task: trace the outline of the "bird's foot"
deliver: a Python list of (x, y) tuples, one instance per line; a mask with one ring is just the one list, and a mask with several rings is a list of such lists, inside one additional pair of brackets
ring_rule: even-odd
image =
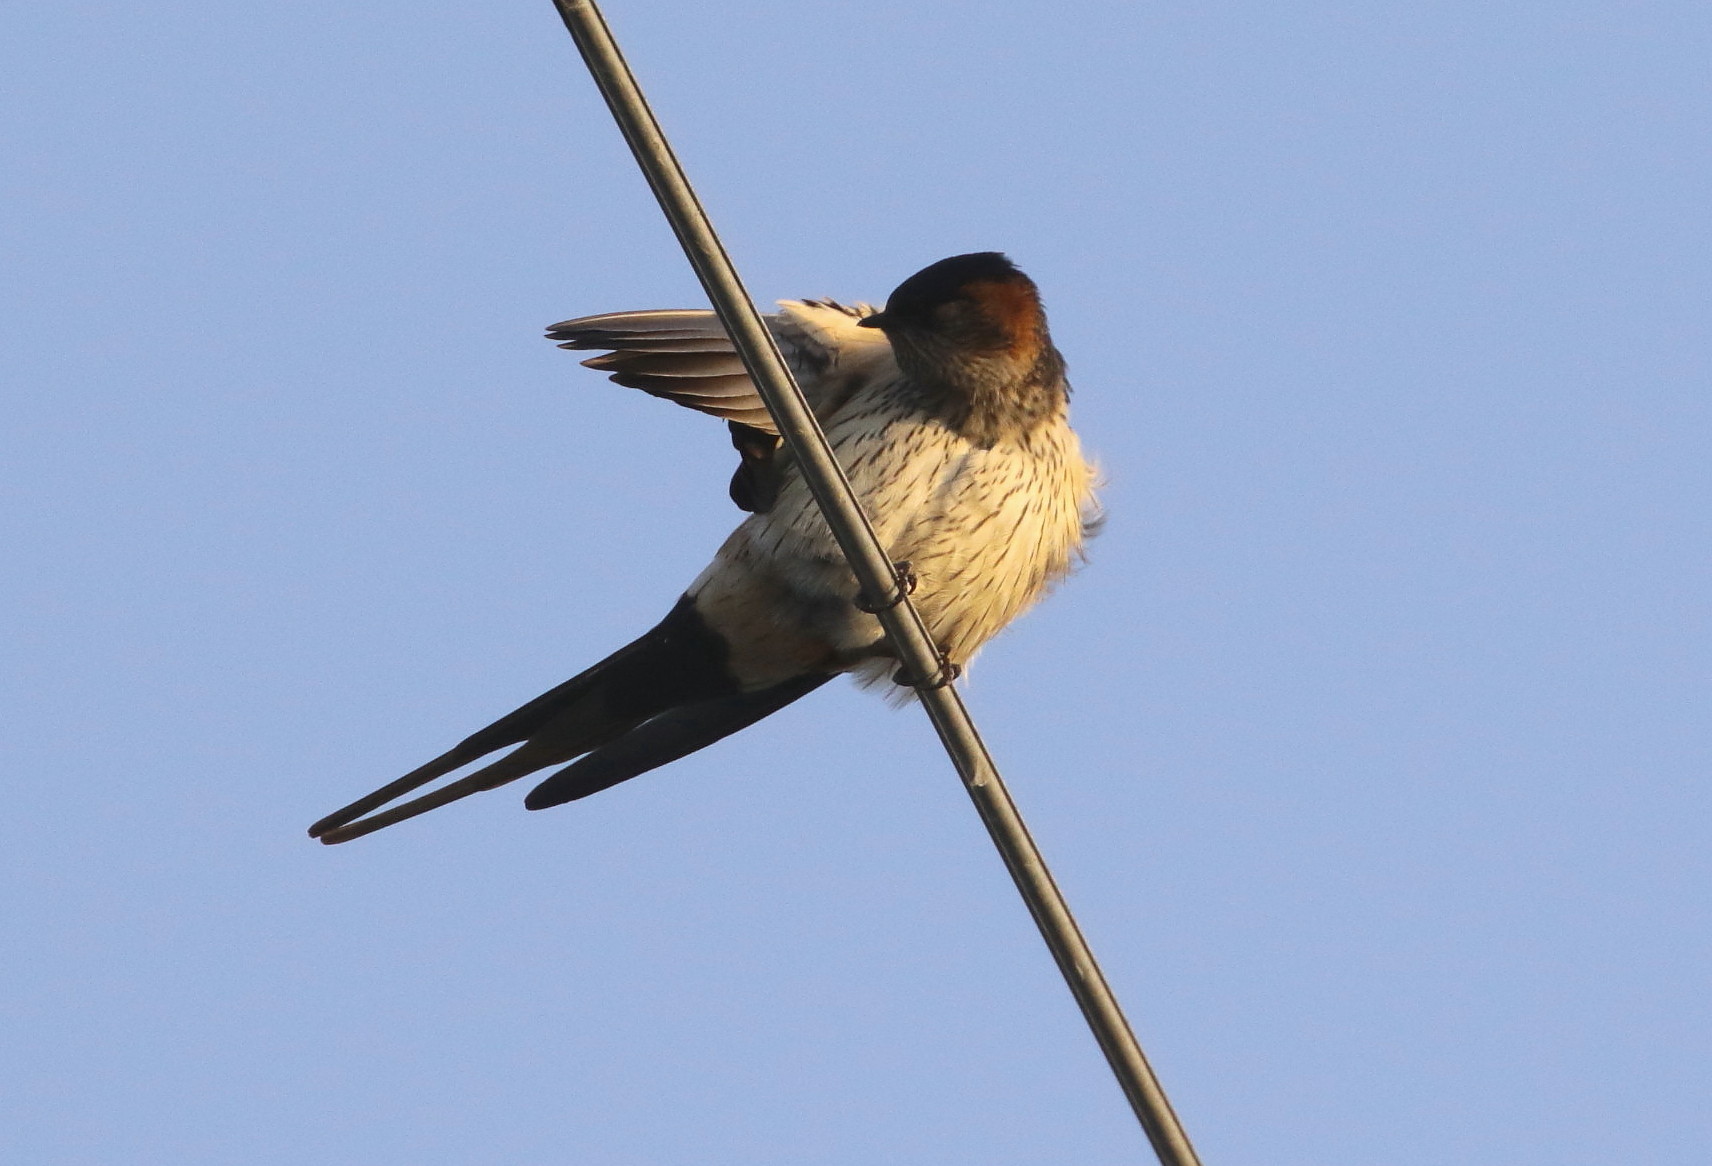
[(894, 683), (901, 686), (919, 689), (937, 689), (949, 686), (961, 676), (963, 671), (962, 667), (941, 654), (939, 658), (939, 666), (934, 675), (925, 682), (918, 682), (906, 667), (898, 670), (892, 677)]
[(870, 614), (876, 614), (894, 608), (903, 602), (905, 597), (914, 593), (919, 580), (912, 569), (909, 560), (893, 564), (895, 590), (892, 595), (877, 603), (871, 603), (864, 595), (860, 595), (853, 601), (857, 609)]

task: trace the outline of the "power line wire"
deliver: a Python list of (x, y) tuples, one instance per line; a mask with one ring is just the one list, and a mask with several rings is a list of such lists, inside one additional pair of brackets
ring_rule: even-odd
[(677, 160), (594, 0), (553, 1), (720, 319), (731, 338), (856, 577), (867, 606), (874, 610), (1019, 890), (1163, 1166), (1199, 1166), (1199, 1160), (1050, 873), (947, 672), (946, 665), (856, 497)]

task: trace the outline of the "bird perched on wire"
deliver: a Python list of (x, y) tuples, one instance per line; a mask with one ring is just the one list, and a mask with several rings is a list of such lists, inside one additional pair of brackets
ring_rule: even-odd
[[(345, 841), (479, 791), (570, 761), (534, 788), (524, 805), (536, 810), (587, 796), (704, 747), (776, 711), (844, 672), (870, 684), (888, 679), (897, 665), (885, 636), (721, 324), (710, 310), (610, 313), (557, 323), (547, 333), (564, 348), (608, 351), (583, 363), (617, 382), (727, 420), (740, 460), (729, 493), (749, 513), (661, 623), (613, 655), (481, 730), (433, 761), (316, 823), (309, 832), (328, 844)], [(786, 301), (766, 322), (946, 662), (941, 682), (955, 676), (980, 647), (1072, 568), (1097, 516), (1092, 476), (1067, 417), (1069, 387), (1033, 282), (1000, 253), (984, 252), (943, 259), (903, 281), (880, 310), (828, 301)], [(511, 745), (516, 750), (431, 794), (364, 818), (401, 795)]]

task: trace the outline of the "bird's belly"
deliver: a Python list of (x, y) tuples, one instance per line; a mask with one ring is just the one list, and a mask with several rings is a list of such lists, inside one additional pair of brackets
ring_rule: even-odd
[[(1071, 567), (1082, 538), (1090, 475), (1066, 426), (1023, 443), (981, 448), (936, 425), (914, 423), (829, 435), (859, 499), (893, 561), (908, 562), (917, 582), (913, 598), (937, 643), (952, 661), (965, 664), (983, 643), (1035, 601)], [(748, 639), (789, 640), (787, 656), (882, 677), (891, 671), (879, 622), (853, 605), (858, 590), (849, 568), (801, 480), (791, 474), (769, 512), (753, 516), (735, 531), (698, 584), (707, 596), (697, 604), (714, 606), (749, 629)]]

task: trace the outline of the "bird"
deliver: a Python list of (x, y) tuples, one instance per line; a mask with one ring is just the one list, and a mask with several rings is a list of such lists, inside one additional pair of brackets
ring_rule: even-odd
[[(594, 315), (553, 324), (546, 333), (564, 349), (603, 352), (582, 362), (618, 383), (726, 421), (738, 462), (728, 493), (746, 516), (658, 625), (603, 660), (496, 721), (410, 773), (315, 823), (308, 833), (326, 844), (342, 843), (466, 796), (560, 765), (525, 797), (526, 809), (542, 809), (586, 797), (707, 746), (783, 708), (843, 673), (868, 686), (910, 684), (842, 554), (723, 326), (709, 310), (650, 310)], [(942, 682), (959, 674), (981, 647), (1076, 567), (1100, 519), (1095, 472), (1069, 423), (1065, 361), (1052, 342), (1037, 285), (1000, 251), (940, 259), (901, 282), (881, 307), (823, 299), (781, 301), (766, 323), (943, 658)], [(374, 814), (405, 794), (512, 745), (516, 749), (434, 792)]]

